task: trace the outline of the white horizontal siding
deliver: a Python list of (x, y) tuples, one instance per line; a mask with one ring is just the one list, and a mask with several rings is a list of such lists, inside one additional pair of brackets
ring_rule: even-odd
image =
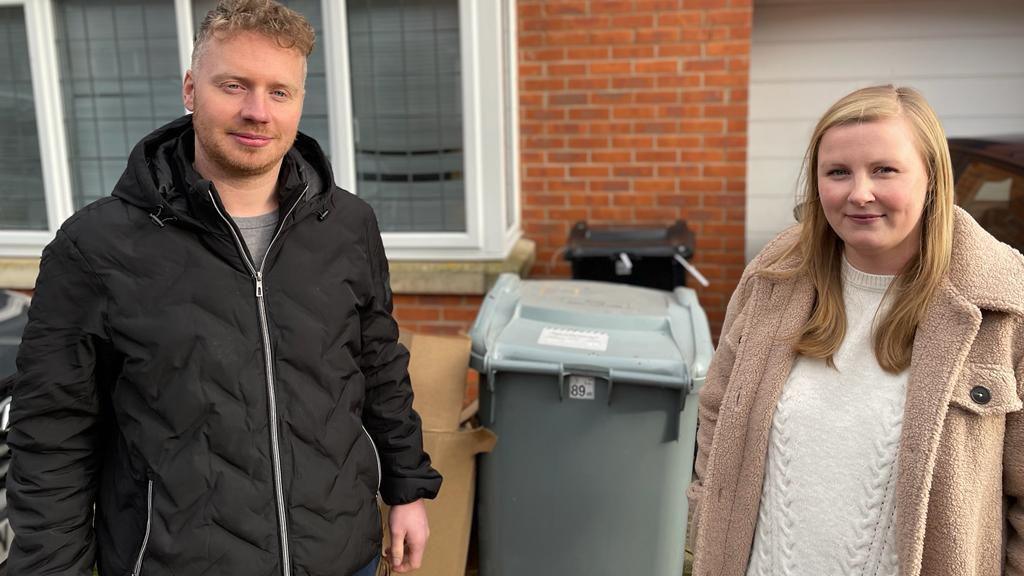
[[(748, 199), (748, 208), (765, 216), (766, 221), (777, 222), (791, 222), (794, 204), (794, 194), (790, 191), (776, 194), (766, 194)], [(751, 228), (747, 231), (754, 233), (773, 235), (778, 232), (777, 228), (764, 226)]]
[(759, 42), (798, 42), (856, 40), (887, 40), (905, 38), (946, 38), (965, 37), (976, 38), (1018, 34), (1020, 30), (1020, 0), (880, 0), (859, 2), (848, 0), (807, 0), (800, 2), (789, 0), (755, 0), (755, 40)]
[(761, 197), (776, 197), (782, 195), (788, 195), (792, 199), (801, 174), (802, 157), (797, 156), (795, 164), (792, 158), (760, 158), (748, 160), (748, 181), (752, 178), (758, 182), (757, 186), (748, 186), (747, 195), (749, 199)]
[[(1019, 56), (1021, 30), (1014, 34), (971, 39), (970, 45), (965, 46), (955, 38), (905, 38), (886, 40), (820, 40), (788, 43), (768, 42), (761, 44), (753, 55), (752, 80), (759, 82), (786, 82), (803, 80), (801, 70), (815, 69), (817, 78), (841, 80), (897, 76), (908, 81), (915, 79), (977, 79), (1007, 77), (1018, 77), (1024, 73), (1024, 61)], [(800, 61), (799, 66), (792, 66), (793, 61)], [(843, 66), (836, 66), (836, 62), (843, 62)]]
[(792, 211), (803, 155), (815, 122), (830, 104), (855, 88), (882, 83), (913, 86), (923, 92), (937, 112), (949, 136), (1024, 133), (1024, 2), (1009, 0), (952, 1), (902, 0), (855, 2), (848, 0), (755, 0), (753, 28), (748, 152), (746, 257), (750, 259), (776, 233), (792, 223)]
[[(922, 92), (942, 119), (1001, 118), (1024, 119), (1024, 71), (1016, 76), (957, 78), (939, 78), (929, 77), (907, 78), (896, 75), (882, 76), (869, 76), (840, 80), (816, 80), (806, 79), (786, 81), (753, 82), (750, 111), (752, 121), (775, 120), (816, 121), (832, 101), (852, 90), (873, 83), (892, 83), (912, 86)], [(1024, 58), (1024, 33), (1019, 44)], [(821, 101), (825, 103), (819, 108), (809, 108)]]

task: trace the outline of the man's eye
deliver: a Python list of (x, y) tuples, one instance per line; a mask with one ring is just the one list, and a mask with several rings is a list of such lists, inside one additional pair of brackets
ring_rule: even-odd
[(227, 83), (222, 86), (227, 90), (230, 91), (237, 91), (242, 89), (241, 85), (237, 83)]
[(284, 99), (283, 98), (288, 98), (288, 93), (282, 90), (276, 90), (271, 93), (276, 97)]

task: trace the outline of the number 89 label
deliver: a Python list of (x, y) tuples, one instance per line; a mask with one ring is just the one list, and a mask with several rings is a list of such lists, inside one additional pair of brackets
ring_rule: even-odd
[(570, 375), (568, 385), (570, 399), (591, 400), (595, 399), (595, 378), (587, 376)]

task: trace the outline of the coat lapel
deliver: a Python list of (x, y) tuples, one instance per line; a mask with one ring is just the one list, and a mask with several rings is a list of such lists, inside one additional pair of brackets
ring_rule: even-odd
[(907, 393), (897, 472), (897, 538), (901, 575), (916, 575), (921, 570), (929, 492), (939, 443), (954, 384), (981, 325), (981, 313), (978, 307), (966, 300), (945, 281), (939, 288), (919, 328), (914, 342)]

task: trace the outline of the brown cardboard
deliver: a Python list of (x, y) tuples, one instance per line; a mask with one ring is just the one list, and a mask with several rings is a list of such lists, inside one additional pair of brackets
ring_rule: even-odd
[(423, 420), (423, 430), (451, 431), (458, 429), (465, 390), (471, 342), (468, 338), (407, 333), (402, 332), (400, 340), (411, 352), (409, 369), (414, 393), (414, 408)]
[[(447, 431), (424, 431), (424, 448), (431, 455), (433, 465), (445, 478), (439, 496), (434, 500), (425, 501), (430, 527), (430, 535), (421, 568), (412, 573), (418, 576), (465, 576), (475, 491), (475, 455), (492, 451), (497, 439), (493, 432), (484, 428)], [(385, 529), (385, 548), (391, 546)], [(385, 518), (388, 510), (384, 507)]]
[[(466, 338), (407, 333), (403, 331), (400, 340), (411, 352), (409, 369), (414, 393), (414, 407), (423, 420), (424, 449), (430, 455), (433, 467), (444, 477), (439, 497), (425, 502), (431, 531), (421, 568), (413, 573), (419, 576), (464, 576), (466, 566), (475, 493), (476, 454), (492, 451), (497, 439), (493, 432), (482, 428), (459, 428), (461, 417), (473, 415), (463, 413), (463, 407), (471, 341)], [(384, 547), (390, 546), (386, 529)]]

